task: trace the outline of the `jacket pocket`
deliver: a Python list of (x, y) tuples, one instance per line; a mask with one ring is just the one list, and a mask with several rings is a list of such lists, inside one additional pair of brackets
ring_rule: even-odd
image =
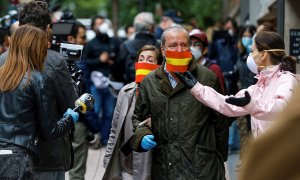
[(17, 179), (19, 176), (20, 178), (20, 162), (21, 160), (19, 155), (17, 154), (9, 154), (5, 155), (0, 155), (0, 179)]

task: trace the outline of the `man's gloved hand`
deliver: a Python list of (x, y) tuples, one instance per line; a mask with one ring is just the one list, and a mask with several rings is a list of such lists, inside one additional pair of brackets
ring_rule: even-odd
[(237, 106), (242, 107), (246, 105), (251, 101), (251, 97), (249, 93), (247, 92), (249, 91), (245, 91), (245, 95), (246, 96), (237, 98), (235, 97), (230, 97), (226, 99), (225, 100), (226, 103), (232, 104)]
[(142, 139), (141, 143), (141, 147), (145, 150), (149, 150), (154, 148), (157, 144), (154, 140), (153, 142), (154, 136), (152, 135), (145, 135)]
[(73, 110), (69, 108), (68, 108), (66, 112), (64, 113), (64, 117), (67, 117), (69, 114), (72, 118), (74, 123), (77, 122), (77, 121), (79, 117), (79, 113), (78, 113)]
[(178, 72), (175, 72), (176, 75), (182, 83), (186, 86), (187, 86), (188, 89), (190, 89), (194, 87), (198, 81), (197, 80), (188, 70), (185, 74), (186, 76), (183, 75)]

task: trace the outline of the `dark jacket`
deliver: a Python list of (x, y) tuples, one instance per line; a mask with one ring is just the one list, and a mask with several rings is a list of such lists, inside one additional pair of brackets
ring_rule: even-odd
[[(163, 69), (163, 65), (145, 77), (141, 84), (132, 121), (135, 132), (133, 146), (136, 151), (144, 151), (141, 147), (141, 141), (143, 137), (148, 134), (153, 134), (157, 145), (153, 150), (152, 171), (152, 179), (192, 179), (221, 180), (225, 179), (225, 173), (223, 163), (227, 158), (228, 144), (228, 119), (214, 111), (198, 101), (191, 95), (186, 87), (180, 81), (174, 90), (172, 87)], [(212, 87), (218, 91), (222, 91), (216, 75), (205, 67), (196, 64), (196, 60), (192, 60), (189, 69), (201, 84)], [(139, 123), (150, 114), (152, 121), (152, 130), (146, 126), (140, 126), (137, 129)]]
[[(69, 108), (74, 107), (74, 103), (78, 97), (77, 92), (77, 87), (75, 83), (72, 79), (68, 71), (66, 61), (64, 57), (58, 53), (49, 49), (47, 52), (47, 57), (45, 63), (45, 68), (42, 73), (43, 77), (46, 77), (50, 79), (52, 85), (48, 89), (48, 94), (54, 106), (47, 111), (47, 115), (51, 114), (53, 117), (53, 121), (57, 120), (62, 117), (64, 112)], [(39, 140), (35, 147), (37, 155), (37, 160), (34, 164), (37, 171), (68, 171), (70, 168), (71, 170), (73, 153), (69, 132), (66, 132), (64, 136), (52, 141), (45, 141), (42, 139)], [(7, 53), (5, 53), (0, 56), (0, 66), (4, 63)]]
[(110, 73), (111, 69), (111, 65), (108, 63), (104, 63), (100, 62), (99, 57), (103, 52), (108, 52), (110, 57), (110, 59), (115, 60), (119, 49), (119, 45), (117, 39), (108, 37), (107, 35), (99, 34), (97, 36), (86, 44), (84, 52), (86, 56), (85, 57), (85, 61), (90, 72), (94, 71), (98, 71), (103, 73), (107, 77)]
[(241, 88), (239, 89), (245, 89), (252, 85), (254, 85), (257, 81), (256, 77), (255, 79), (256, 74), (252, 73), (249, 69), (246, 62), (247, 60), (248, 55), (246, 51), (245, 51), (239, 55), (239, 58), (236, 65), (238, 67), (236, 67), (238, 72), (240, 84), (241, 84)]
[[(120, 49), (117, 60), (116, 65), (113, 67), (112, 72), (113, 79), (117, 81), (125, 82), (125, 84), (132, 83), (135, 79), (135, 69), (133, 68), (127, 67), (129, 63), (126, 63), (127, 57), (128, 57), (130, 53), (128, 49), (125, 45), (126, 44), (130, 45), (136, 52), (135, 51), (136, 55), (140, 49), (145, 45), (147, 44), (154, 45), (158, 46), (154, 37), (152, 33), (146, 32), (140, 32), (136, 34), (134, 39), (130, 40), (126, 40), (122, 45), (121, 43)], [(135, 62), (135, 59), (132, 59), (133, 62)]]
[(32, 71), (29, 84), (24, 89), (24, 86), (27, 82), (28, 76), (26, 75), (22, 80), (18, 87), (12, 91), (0, 93), (0, 102), (1, 106), (0, 117), (0, 133), (1, 131), (0, 141), (14, 144), (25, 148), (35, 154), (37, 153), (36, 144), (41, 140), (49, 141), (54, 140), (68, 132), (74, 125), (72, 118), (69, 115), (68, 118), (56, 118), (54, 114), (50, 113), (55, 108), (52, 98), (53, 93), (50, 90), (52, 85), (50, 79), (43, 77), (41, 73), (37, 71)]

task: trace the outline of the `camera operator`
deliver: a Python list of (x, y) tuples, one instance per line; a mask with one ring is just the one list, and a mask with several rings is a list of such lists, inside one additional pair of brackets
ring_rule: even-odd
[[(51, 50), (47, 50), (47, 56), (45, 62), (45, 67), (42, 76), (48, 76), (51, 80), (52, 85), (49, 91), (49, 95), (55, 105), (48, 109), (48, 113), (57, 119), (63, 116), (68, 107), (74, 107), (74, 102), (77, 98), (77, 87), (70, 75), (67, 68), (66, 60), (63, 56), (56, 52)], [(69, 137), (69, 133), (66, 133), (64, 136), (53, 141), (43, 141), (40, 139), (36, 143), (34, 148), (37, 153), (37, 157), (34, 163), (34, 167), (37, 175), (36, 179), (47, 180), (60, 180), (65, 179), (64, 171), (70, 170), (72, 166), (72, 156), (73, 158), (72, 146)], [(32, 1), (24, 4), (19, 11), (19, 22), (20, 26), (27, 24), (40, 28), (46, 32), (50, 23), (50, 14), (47, 3), (40, 1)], [(3, 65), (8, 53), (5, 53), (0, 56), (0, 65)]]

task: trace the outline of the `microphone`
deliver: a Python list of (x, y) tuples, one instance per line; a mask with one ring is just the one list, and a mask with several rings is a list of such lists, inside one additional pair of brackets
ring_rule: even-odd
[(85, 93), (84, 94), (79, 97), (81, 98), (78, 98), (75, 102), (75, 108), (73, 109), (75, 112), (79, 112), (83, 113), (83, 114), (92, 109), (94, 105), (94, 101), (95, 101), (93, 96), (91, 94)]

